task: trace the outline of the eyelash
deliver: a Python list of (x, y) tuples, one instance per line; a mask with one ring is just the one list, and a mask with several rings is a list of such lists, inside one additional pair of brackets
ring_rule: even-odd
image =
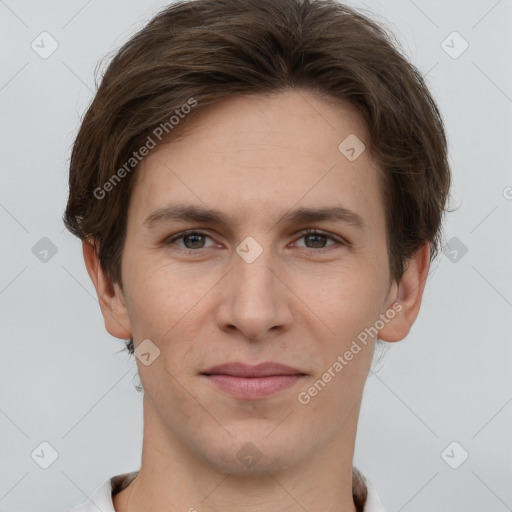
[[(321, 235), (336, 243), (322, 248), (312, 248), (304, 247), (305, 250), (315, 252), (321, 252), (326, 251), (337, 246), (349, 246), (350, 244), (345, 240), (339, 237), (312, 228), (308, 228), (300, 232), (297, 240), (309, 235)], [(187, 230), (189, 231), (184, 231), (171, 236), (164, 241), (164, 245), (170, 245), (175, 241), (183, 238), (187, 236), (196, 235), (204, 236), (210, 238), (212, 238), (205, 232), (194, 230)], [(202, 249), (206, 249), (209, 247), (204, 247), (196, 249), (191, 249), (180, 247), (177, 249), (190, 254), (197, 253)]]

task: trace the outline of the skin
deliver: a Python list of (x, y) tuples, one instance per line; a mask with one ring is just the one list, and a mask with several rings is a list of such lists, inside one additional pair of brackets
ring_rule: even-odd
[[(108, 333), (125, 340), (133, 335), (136, 347), (149, 338), (161, 353), (148, 367), (136, 360), (144, 392), (144, 432), (142, 462), (138, 477), (113, 499), (117, 512), (170, 511), (239, 512), (241, 502), (245, 512), (320, 510), (342, 512), (355, 512), (351, 487), (354, 447), (362, 394), (375, 346), (375, 337), (305, 406), (297, 400), (298, 393), (308, 389), (350, 347), (353, 340), (398, 301), (403, 309), (378, 332), (381, 340), (396, 342), (406, 337), (418, 314), (429, 265), (429, 245), (424, 245), (410, 261), (399, 284), (390, 278), (383, 205), (376, 166), (366, 151), (350, 162), (337, 148), (350, 133), (367, 143), (364, 121), (349, 103), (335, 103), (305, 90), (289, 90), (270, 96), (235, 97), (204, 109), (181, 137), (157, 147), (140, 163), (129, 207), (122, 263), (123, 288), (111, 282), (100, 266), (90, 241), (83, 244), (84, 260), (97, 292)], [(306, 374), (296, 385), (263, 399), (241, 400), (216, 389), (200, 372), (226, 361), (241, 361), (252, 364), (273, 360), (299, 369)], [(148, 228), (143, 221), (154, 211), (177, 202), (218, 209), (232, 218), (229, 226), (174, 220)], [(283, 214), (296, 207), (343, 206), (359, 214), (367, 225), (365, 231), (337, 220), (300, 224), (277, 223)], [(250, 264), (235, 251), (248, 235), (254, 238), (264, 251)], [(262, 456), (251, 468), (241, 463), (236, 454), (250, 441)], [(306, 227), (346, 240), (350, 245), (338, 245), (335, 240), (301, 234)], [(208, 236), (168, 241), (170, 236), (189, 229), (200, 230)]]

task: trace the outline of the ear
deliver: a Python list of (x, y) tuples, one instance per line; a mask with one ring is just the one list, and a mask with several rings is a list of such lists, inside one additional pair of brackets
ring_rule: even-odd
[(418, 315), (430, 264), (430, 246), (428, 242), (419, 249), (408, 262), (407, 267), (399, 283), (394, 282), (390, 290), (388, 297), (386, 310), (394, 309), (396, 315), (379, 331), (378, 338), (384, 341), (391, 342), (399, 341), (405, 338), (409, 332)]
[(132, 337), (132, 331), (127, 309), (124, 295), (119, 285), (111, 281), (107, 274), (102, 268), (92, 240), (85, 240), (81, 242), (85, 264), (89, 275), (95, 287), (104, 321), (106, 329), (112, 336), (126, 340)]

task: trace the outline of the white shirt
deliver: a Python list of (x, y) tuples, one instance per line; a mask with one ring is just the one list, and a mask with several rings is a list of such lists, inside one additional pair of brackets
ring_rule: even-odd
[[(129, 484), (138, 472), (131, 472), (117, 475), (109, 479), (97, 488), (86, 502), (67, 510), (66, 512), (115, 512), (112, 496), (113, 491), (118, 492)], [(368, 491), (367, 499), (364, 508), (364, 512), (386, 512), (378, 496), (374, 487), (369, 480), (363, 477)]]

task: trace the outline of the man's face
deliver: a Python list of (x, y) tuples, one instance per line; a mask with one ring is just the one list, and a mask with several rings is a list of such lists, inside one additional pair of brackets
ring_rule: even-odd
[[(374, 324), (396, 298), (396, 287), (390, 283), (385, 230), (385, 216), (376, 167), (365, 150), (352, 162), (338, 147), (351, 133), (367, 143), (364, 123), (352, 107), (329, 104), (311, 92), (287, 92), (272, 96), (234, 98), (205, 110), (182, 138), (158, 147), (141, 163), (129, 207), (122, 271), (127, 312), (136, 347), (148, 338), (161, 352), (149, 366), (136, 361), (145, 394), (145, 434), (162, 453), (171, 448), (226, 472), (275, 471), (317, 457), (336, 446), (349, 446), (355, 431), (364, 384), (373, 355), (374, 339), (358, 344), (361, 350), (331, 374), (332, 378), (314, 394), (307, 391), (349, 350), (360, 333)], [(217, 386), (215, 378), (204, 375), (210, 367), (234, 361), (253, 365), (272, 361), (296, 368), (301, 377), (280, 379), (289, 386), (272, 393), (233, 391)], [(219, 211), (228, 224), (207, 220), (179, 219), (161, 212), (176, 205)], [(317, 220), (293, 217), (297, 209), (344, 208), (359, 216), (362, 225), (335, 217)], [(170, 239), (184, 230), (198, 232), (183, 238)], [(245, 455), (254, 455), (257, 464), (246, 462)], [(243, 386), (240, 379), (230, 378), (234, 386)]]

